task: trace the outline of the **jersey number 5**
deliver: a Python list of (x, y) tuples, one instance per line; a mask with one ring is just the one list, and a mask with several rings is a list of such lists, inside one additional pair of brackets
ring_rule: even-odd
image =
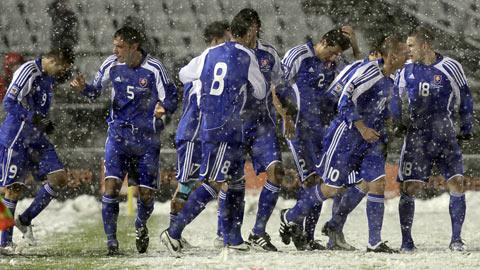
[(214, 78), (212, 82), (210, 93), (210, 95), (219, 96), (221, 95), (224, 89), (224, 78), (226, 75), (227, 71), (227, 67), (226, 63), (222, 62), (220, 62), (215, 65), (214, 70)]
[(127, 86), (127, 98), (132, 99), (130, 100), (134, 99), (134, 92), (132, 90), (135, 88), (132, 86)]

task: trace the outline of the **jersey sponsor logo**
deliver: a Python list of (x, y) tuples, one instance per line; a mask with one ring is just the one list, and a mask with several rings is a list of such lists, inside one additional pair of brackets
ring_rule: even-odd
[(148, 80), (145, 78), (140, 78), (139, 81), (140, 86), (142, 87), (146, 87), (148, 83)]

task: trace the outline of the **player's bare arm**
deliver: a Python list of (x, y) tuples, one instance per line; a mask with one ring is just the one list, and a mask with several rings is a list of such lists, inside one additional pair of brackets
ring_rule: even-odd
[(354, 123), (354, 124), (357, 129), (360, 133), (363, 139), (370, 143), (372, 143), (378, 140), (380, 136), (380, 134), (375, 130), (366, 126), (363, 120), (359, 120)]
[(78, 74), (70, 83), (70, 87), (74, 90), (78, 92), (85, 90), (86, 84), (85, 78), (83, 74)]

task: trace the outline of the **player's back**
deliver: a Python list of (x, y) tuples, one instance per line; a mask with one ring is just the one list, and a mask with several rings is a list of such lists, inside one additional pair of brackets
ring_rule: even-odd
[(202, 90), (200, 106), (202, 114), (202, 126), (201, 139), (207, 141), (242, 141), (242, 122), (240, 116), (241, 111), (245, 103), (247, 92), (247, 87), (249, 75), (249, 67), (255, 59), (251, 51), (238, 43), (232, 42), (227, 42), (218, 46), (211, 48), (206, 55), (200, 78), (202, 85)]
[(413, 62), (406, 64), (400, 73), (397, 84), (400, 89), (405, 92), (408, 98), (408, 104), (410, 116), (413, 124), (417, 127), (431, 128), (434, 120), (437, 123), (444, 122), (445, 126), (453, 128), (452, 120), (451, 118), (454, 113), (454, 109), (455, 105), (459, 105), (461, 98), (461, 88), (468, 88), (466, 79), (460, 64), (454, 60), (448, 57), (444, 57), (437, 53), (437, 59), (432, 65), (426, 65), (421, 63)]
[(354, 72), (344, 86), (338, 105), (339, 115), (338, 117), (345, 120), (349, 125), (357, 120), (362, 119), (368, 127), (372, 128), (380, 132), (385, 132), (385, 121), (388, 116), (388, 111), (387, 100), (391, 93), (393, 86), (393, 81), (391, 78), (384, 76), (377, 61), (366, 62), (357, 66)]

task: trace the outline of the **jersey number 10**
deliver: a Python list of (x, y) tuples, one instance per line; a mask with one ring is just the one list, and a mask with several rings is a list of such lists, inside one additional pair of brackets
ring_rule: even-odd
[(215, 65), (214, 70), (214, 78), (212, 82), (210, 93), (210, 95), (219, 96), (221, 95), (224, 89), (224, 78), (226, 75), (227, 71), (227, 67), (226, 63), (222, 62), (220, 62)]

